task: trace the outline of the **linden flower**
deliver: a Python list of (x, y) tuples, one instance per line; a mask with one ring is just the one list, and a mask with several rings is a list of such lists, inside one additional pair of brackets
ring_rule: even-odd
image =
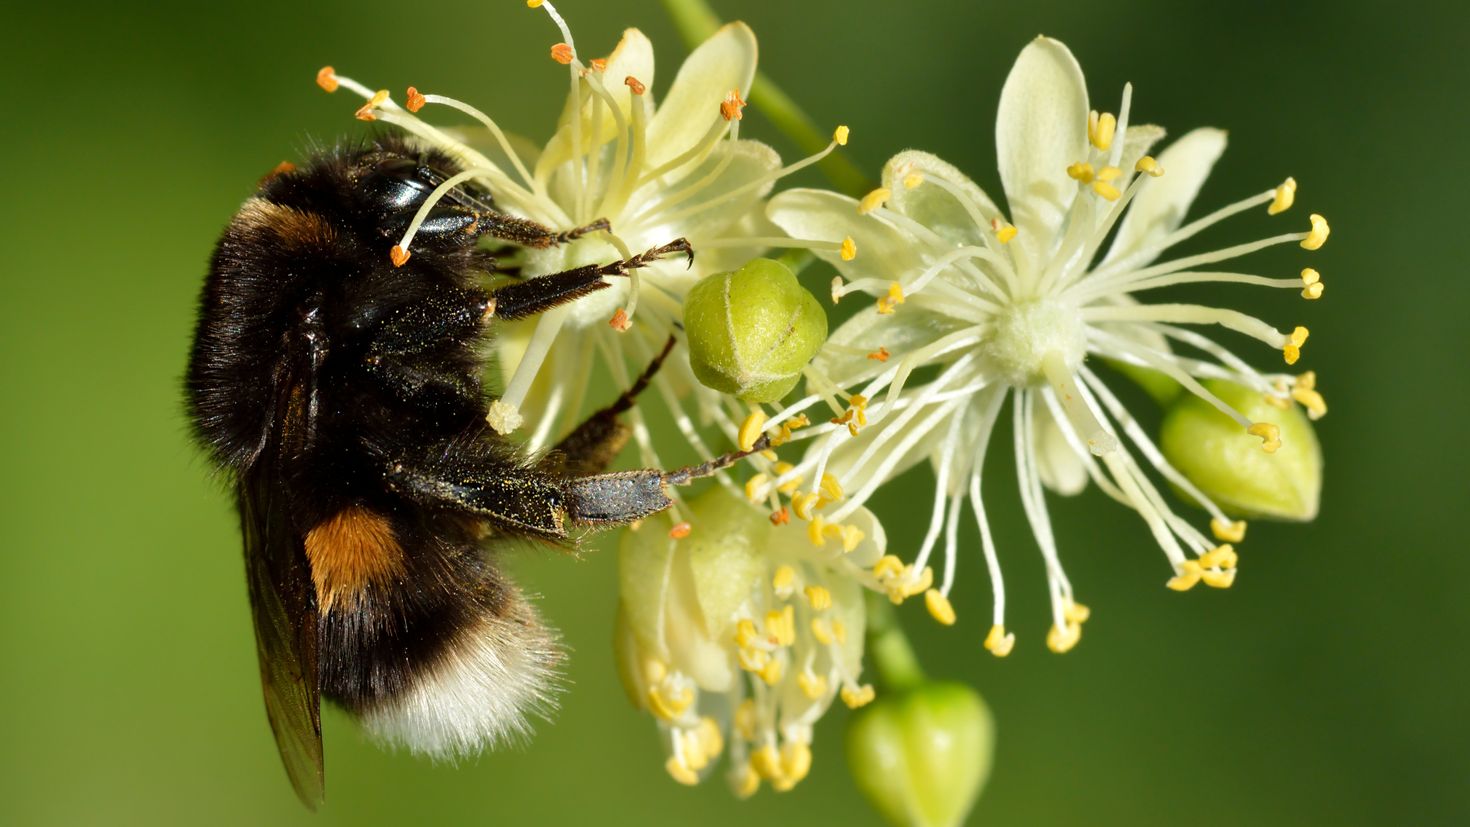
[(806, 776), (811, 765), (813, 726), (839, 695), (852, 708), (873, 700), (874, 688), (860, 682), (865, 617), (859, 576), (882, 557), (885, 541), (878, 523), (865, 510), (853, 516), (868, 532), (849, 532), (843, 543), (816, 548), (801, 523), (772, 524), (763, 513), (718, 485), (688, 504), (692, 521), (677, 523), (665, 512), (624, 534), (619, 557), (621, 603), (616, 636), (620, 673), (632, 701), (657, 718), (668, 756), (665, 769), (680, 783), (697, 784), (729, 743), (731, 787), (742, 797), (755, 793), (763, 779), (778, 791), (789, 790)]
[[(593, 374), (604, 374), (625, 388), (679, 328), (683, 296), (701, 275), (735, 269), (767, 246), (755, 234), (770, 227), (763, 217), (764, 199), (778, 179), (819, 160), (835, 147), (783, 168), (776, 152), (764, 144), (739, 137), (744, 100), (756, 71), (757, 47), (753, 32), (741, 22), (724, 26), (688, 56), (661, 103), (655, 106), (653, 46), (641, 32), (629, 28), (609, 57), (584, 61), (566, 24), (552, 4), (533, 0), (527, 5), (545, 10), (564, 39), (551, 48), (551, 59), (568, 67), (569, 95), (556, 132), (539, 153), (524, 151), (488, 115), (455, 99), (409, 90), (405, 110), (387, 96), (332, 73), (329, 80), (369, 98), (366, 114), (399, 126), (466, 163), (465, 177), (482, 181), (505, 210), (558, 229), (585, 228), (605, 219), (611, 230), (591, 232), (546, 250), (529, 250), (522, 271), (528, 277), (623, 259), (685, 237), (697, 253), (692, 263), (680, 254), (608, 281), (612, 286), (504, 331), (497, 341), (505, 381), (503, 394), (492, 405), (489, 422), (501, 434), (531, 423), (530, 448), (543, 449), (576, 424)], [(692, 379), (685, 354), (677, 353), (656, 377), (654, 386), (697, 451), (712, 457), (683, 408), (683, 398), (693, 394), (702, 425), (714, 418), (732, 434), (735, 428), (716, 394)], [(439, 129), (411, 115), (427, 104), (443, 105), (469, 115), (485, 127), (479, 141)], [(646, 464), (659, 465), (638, 409), (629, 413)]]
[[(851, 491), (840, 503), (797, 491), (792, 504), (813, 503), (803, 516), (838, 524), (861, 507), (878, 487), (926, 458), (938, 478), (928, 530), (912, 563), (883, 558), (869, 576), (896, 601), (924, 592), (930, 611), (943, 623), (955, 621), (948, 597), (956, 579), (958, 520), (966, 498), (974, 511), (994, 592), (994, 624), (984, 645), (997, 656), (1009, 653), (1015, 638), (1005, 628), (1002, 579), (981, 496), (982, 470), (990, 434), (1009, 401), (1022, 502), (1046, 566), (1054, 622), (1047, 645), (1059, 653), (1075, 645), (1089, 610), (1075, 601), (1049, 522), (1043, 488), (1074, 494), (1090, 479), (1113, 498), (1139, 512), (1174, 571), (1168, 587), (1230, 586), (1246, 524), (1233, 520), (1169, 463), (1087, 362), (1093, 356), (1159, 371), (1232, 418), (1269, 453), (1281, 446), (1278, 426), (1248, 418), (1205, 388), (1200, 379), (1228, 379), (1285, 406), (1296, 400), (1317, 414), (1326, 409), (1311, 380), (1258, 371), (1221, 345), (1186, 326), (1217, 325), (1263, 343), (1295, 364), (1308, 330), (1282, 332), (1238, 310), (1179, 303), (1140, 303), (1139, 295), (1155, 288), (1211, 282), (1292, 288), (1311, 300), (1322, 295), (1320, 276), (1309, 267), (1299, 278), (1272, 278), (1216, 269), (1219, 263), (1281, 243), (1316, 251), (1328, 237), (1327, 222), (1313, 214), (1311, 228), (1155, 263), (1164, 252), (1227, 218), (1259, 205), (1274, 215), (1290, 207), (1297, 187), (1293, 179), (1186, 224), (1181, 220), (1226, 141), (1220, 130), (1200, 129), (1183, 136), (1157, 158), (1147, 155), (1162, 129), (1128, 126), (1131, 88), (1125, 86), (1118, 116), (1091, 111), (1081, 69), (1062, 43), (1041, 37), (1023, 49), (1002, 91), (997, 124), (998, 160), (1009, 216), (955, 168), (926, 153), (904, 152), (885, 165), (882, 188), (859, 201), (822, 191), (791, 191), (773, 199), (768, 215), (794, 238), (846, 240), (840, 256), (819, 250), (847, 279), (834, 281), (833, 298), (861, 291), (877, 297), (875, 310), (864, 311), (837, 330), (808, 372), (809, 387), (826, 388), (770, 417), (767, 426), (783, 423), (824, 401), (837, 416), (794, 437), (815, 440), (800, 463), (771, 481), (776, 487), (799, 480), (838, 480)], [(1203, 505), (1212, 517), (1213, 541), (1173, 512), (1133, 451), (1166, 480)], [(943, 536), (945, 557), (937, 589), (929, 563)]]

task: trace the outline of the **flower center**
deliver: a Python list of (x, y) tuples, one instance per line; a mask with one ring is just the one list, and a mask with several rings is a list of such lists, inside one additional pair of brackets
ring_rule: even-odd
[(1048, 298), (1012, 306), (997, 317), (993, 335), (980, 346), (1004, 379), (1014, 386), (1036, 385), (1045, 381), (1042, 367), (1043, 359), (1053, 351), (1060, 355), (1068, 370), (1074, 370), (1080, 366), (1085, 356), (1086, 347), (1085, 324), (1078, 308)]

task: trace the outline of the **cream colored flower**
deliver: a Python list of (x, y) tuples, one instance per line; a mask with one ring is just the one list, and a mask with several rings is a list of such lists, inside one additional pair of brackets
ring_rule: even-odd
[(851, 706), (861, 706), (873, 698), (873, 687), (860, 683), (865, 616), (859, 579), (882, 557), (885, 541), (880, 527), (864, 510), (852, 520), (868, 530), (849, 532), (843, 542), (817, 548), (808, 540), (809, 526), (798, 521), (777, 525), (743, 499), (717, 486), (686, 505), (690, 521), (676, 524), (667, 513), (652, 518), (625, 534), (620, 547), (620, 605), (617, 638), (620, 673), (634, 703), (657, 718), (668, 756), (665, 769), (680, 783), (695, 784), (710, 772), (728, 742), (730, 755), (729, 780), (738, 795), (751, 795), (763, 780), (779, 791), (788, 790), (805, 777), (811, 765), (813, 726), (838, 696)]
[[(930, 461), (937, 478), (928, 530), (911, 562), (881, 561), (872, 573), (896, 601), (923, 591), (934, 616), (952, 623), (951, 593), (959, 564), (958, 521), (966, 498), (976, 517), (995, 598), (993, 627), (985, 645), (998, 656), (1009, 652), (1015, 639), (1004, 626), (1004, 589), (981, 495), (982, 470), (993, 427), (1010, 408), (1022, 503), (1046, 563), (1054, 624), (1047, 644), (1058, 652), (1075, 645), (1088, 609), (1075, 601), (1052, 531), (1042, 487), (1074, 494), (1089, 481), (1141, 515), (1172, 568), (1171, 588), (1230, 585), (1235, 575), (1235, 551), (1244, 530), (1175, 470), (1093, 370), (1097, 357), (1160, 372), (1235, 420), (1268, 453), (1281, 445), (1277, 426), (1248, 418), (1210, 392), (1200, 380), (1226, 379), (1282, 404), (1321, 404), (1316, 391), (1293, 376), (1260, 371), (1191, 326), (1217, 325), (1272, 348), (1288, 365), (1297, 361), (1307, 328), (1282, 332), (1236, 309), (1140, 301), (1147, 290), (1202, 283), (1291, 287), (1310, 300), (1321, 296), (1321, 277), (1309, 267), (1300, 278), (1271, 278), (1219, 269), (1219, 263), (1274, 245), (1293, 243), (1315, 251), (1328, 237), (1326, 220), (1313, 214), (1310, 228), (1156, 263), (1164, 252), (1233, 215), (1258, 206), (1274, 215), (1291, 206), (1297, 188), (1293, 179), (1185, 224), (1185, 213), (1226, 142), (1222, 130), (1191, 131), (1156, 158), (1147, 154), (1164, 132), (1155, 126), (1129, 126), (1131, 87), (1125, 87), (1118, 115), (1091, 111), (1081, 70), (1063, 43), (1040, 37), (1022, 51), (1003, 89), (997, 121), (997, 153), (1008, 213), (950, 164), (923, 152), (902, 152), (884, 167), (883, 187), (861, 200), (807, 189), (774, 197), (768, 216), (796, 239), (847, 241), (844, 255), (818, 250), (843, 275), (833, 286), (833, 300), (861, 291), (877, 301), (837, 330), (808, 373), (809, 397), (770, 416), (772, 426), (826, 404), (835, 415), (795, 437), (814, 440), (802, 461), (770, 481), (772, 485), (833, 478), (848, 495), (812, 511), (813, 518), (839, 523), (862, 507), (873, 492), (919, 462)], [(1144, 465), (1206, 507), (1213, 519), (1213, 541), (1173, 512)], [(936, 579), (928, 563), (943, 542), (942, 574)]]

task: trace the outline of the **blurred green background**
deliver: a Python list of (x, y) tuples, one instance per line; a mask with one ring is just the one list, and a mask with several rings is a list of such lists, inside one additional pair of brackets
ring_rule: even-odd
[[(1002, 455), (995, 458), (991, 500), (1021, 646), (1004, 662), (982, 651), (990, 598), (977, 552), (961, 574), (957, 628), (937, 628), (916, 605), (903, 609), (930, 672), (977, 685), (999, 719), (998, 763), (973, 824), (1337, 825), (1470, 823), (1465, 584), (1470, 563), (1457, 538), (1467, 505), (1465, 211), (1469, 11), (1454, 3), (903, 2), (715, 0), (722, 15), (745, 18), (761, 36), (762, 64), (823, 124), (851, 124), (849, 156), (873, 173), (890, 153), (912, 145), (938, 152), (997, 193), (992, 123), (1001, 83), (1018, 50), (1039, 31), (1065, 40), (1081, 60), (1095, 101), (1111, 107), (1124, 80), (1135, 82), (1135, 118), (1182, 132), (1198, 124), (1231, 129), (1231, 146), (1200, 198), (1211, 207), (1296, 176), (1300, 215), (1319, 210), (1332, 219), (1333, 241), (1311, 259), (1329, 286), (1318, 304), (1245, 290), (1230, 298), (1279, 325), (1311, 326), (1304, 366), (1317, 369), (1333, 412), (1320, 423), (1328, 473), (1321, 518), (1311, 526), (1253, 524), (1235, 589), (1177, 594), (1161, 587), (1167, 573), (1140, 520), (1095, 492), (1053, 504), (1064, 561), (1094, 615), (1082, 645), (1063, 658), (1045, 651), (1045, 581)], [(612, 673), (613, 554), (523, 556), (514, 565), (575, 650), (562, 711), (528, 746), (450, 768), (376, 750), (337, 712), (326, 715), (329, 804), (313, 818), (297, 804), (278, 762), (261, 706), (234, 513), (186, 437), (178, 393), (198, 290), (213, 239), (261, 174), (312, 145), (358, 131), (349, 99), (322, 95), (311, 77), (326, 62), (373, 85), (441, 90), (484, 106), (510, 128), (543, 138), (560, 106), (565, 75), (545, 57), (555, 31), (519, 0), (398, 4), (380, 2), (128, 3), (82, 1), (9, 5), (0, 26), (0, 74), (6, 81), (0, 294), (1, 404), (0, 821), (8, 824), (523, 823), (875, 824), (848, 778), (840, 752), (842, 708), (818, 728), (815, 771), (795, 792), (736, 803), (719, 782), (689, 791), (666, 778), (651, 722), (628, 707)], [(642, 26), (658, 47), (661, 91), (685, 51), (655, 0), (563, 0), (584, 51), (608, 50), (624, 25)], [(903, 524), (901, 495), (880, 503), (896, 542), (917, 542), (919, 525)], [(1243, 218), (1214, 238), (1237, 241), (1270, 231), (1264, 216)], [(1295, 250), (1253, 261), (1257, 272), (1302, 267)], [(745, 135), (774, 138), (753, 114)]]

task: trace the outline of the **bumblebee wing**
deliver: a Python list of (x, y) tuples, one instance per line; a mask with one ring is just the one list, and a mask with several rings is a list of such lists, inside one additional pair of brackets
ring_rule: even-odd
[(299, 797), (309, 808), (315, 809), (324, 798), (324, 775), (320, 712), (316, 602), (302, 538), (291, 529), (280, 494), (260, 475), (242, 480), (238, 492), (249, 588), (265, 704), (283, 764)]

